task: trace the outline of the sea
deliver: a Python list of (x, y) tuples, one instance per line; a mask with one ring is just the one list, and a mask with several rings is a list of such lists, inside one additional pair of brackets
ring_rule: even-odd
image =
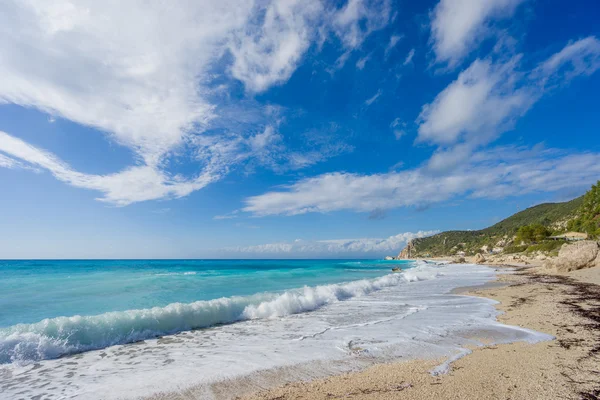
[(452, 293), (455, 288), (482, 285), (504, 272), (483, 266), (419, 261), (351, 260), (35, 260), (27, 261), (0, 261), (0, 399), (129, 399), (171, 393), (195, 394), (197, 398), (232, 398), (250, 390), (272, 386), (298, 379), (309, 379), (342, 372), (359, 370), (375, 363), (421, 358), (445, 359), (431, 374), (446, 373), (452, 361), (469, 353), (472, 346), (519, 341), (535, 342), (552, 339), (547, 335), (519, 327), (503, 325), (496, 320), (498, 313), (493, 300)]

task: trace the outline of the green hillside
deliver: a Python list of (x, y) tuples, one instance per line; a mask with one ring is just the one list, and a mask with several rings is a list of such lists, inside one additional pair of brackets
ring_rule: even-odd
[(445, 256), (461, 250), (468, 255), (472, 255), (479, 251), (482, 247), (487, 245), (490, 249), (495, 247), (506, 238), (510, 240), (522, 226), (539, 224), (545, 226), (554, 231), (562, 231), (566, 229), (566, 223), (575, 217), (576, 212), (583, 202), (583, 196), (567, 202), (559, 203), (547, 203), (538, 205), (519, 212), (505, 219), (490, 227), (475, 231), (448, 231), (430, 237), (413, 240), (414, 249), (412, 251), (412, 257)]
[(584, 232), (588, 234), (588, 237), (595, 238), (600, 238), (600, 180), (598, 183), (591, 188), (583, 197), (583, 203), (577, 214), (577, 218), (571, 220), (568, 225), (568, 229), (580, 232)]

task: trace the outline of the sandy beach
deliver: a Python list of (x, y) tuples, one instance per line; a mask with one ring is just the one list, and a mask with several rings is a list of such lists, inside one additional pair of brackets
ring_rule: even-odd
[(539, 267), (517, 269), (516, 273), (499, 275), (497, 282), (463, 293), (472, 296), (482, 296), (499, 301), (497, 308), (504, 313), (498, 318), (502, 323), (529, 328), (555, 336), (555, 340), (535, 344), (517, 343), (474, 348), (472, 353), (453, 362), (447, 374), (433, 376), (430, 371), (445, 360), (418, 360), (373, 366), (363, 371), (304, 382), (291, 383), (284, 386), (255, 393), (242, 399), (330, 399), (343, 398), (366, 399), (597, 399), (600, 395), (600, 285), (600, 268), (595, 268), (578, 271), (569, 275), (554, 275)]

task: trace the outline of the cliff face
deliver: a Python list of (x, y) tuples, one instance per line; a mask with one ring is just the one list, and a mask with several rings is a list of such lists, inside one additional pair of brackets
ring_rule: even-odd
[(416, 253), (416, 249), (414, 244), (413, 241), (409, 241), (406, 246), (399, 254), (397, 258), (400, 259), (410, 259), (414, 257)]

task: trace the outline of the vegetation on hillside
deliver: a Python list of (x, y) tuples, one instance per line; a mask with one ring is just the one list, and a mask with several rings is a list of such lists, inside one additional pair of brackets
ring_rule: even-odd
[[(567, 202), (561, 203), (547, 203), (538, 205), (519, 212), (492, 226), (481, 230), (473, 231), (448, 231), (430, 237), (413, 240), (413, 257), (443, 256), (452, 255), (462, 251), (467, 255), (472, 255), (482, 252), (482, 248), (489, 251), (495, 248), (503, 248), (507, 251), (516, 252), (527, 251), (531, 248), (538, 247), (542, 249), (555, 249), (564, 243), (558, 240), (550, 244), (542, 241), (552, 233), (558, 233), (566, 230), (569, 220), (573, 219), (584, 202), (583, 196)], [(518, 233), (521, 237), (514, 241), (512, 240)], [(598, 196), (594, 204), (600, 204)]]
[(515, 243), (536, 244), (541, 242), (545, 240), (550, 236), (552, 232), (548, 227), (541, 224), (534, 224), (520, 227), (517, 231), (515, 239)]
[(600, 237), (600, 180), (597, 184), (592, 186), (591, 190), (586, 193), (583, 197), (583, 201), (581, 207), (578, 209), (576, 218), (569, 222), (568, 227), (569, 230), (586, 233), (592, 238), (596, 238)]

